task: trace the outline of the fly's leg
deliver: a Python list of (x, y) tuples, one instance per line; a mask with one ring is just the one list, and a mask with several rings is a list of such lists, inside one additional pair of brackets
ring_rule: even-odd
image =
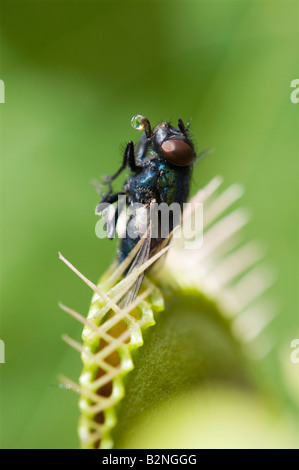
[(124, 161), (126, 161), (125, 165), (128, 165), (130, 169), (132, 172), (136, 172), (140, 171), (142, 167), (136, 164), (134, 150), (134, 145), (132, 141), (130, 141), (127, 145), (124, 156)]
[(142, 168), (136, 164), (135, 159), (134, 149), (134, 145), (132, 141), (130, 141), (127, 145), (125, 150), (122, 164), (118, 171), (114, 174), (106, 178), (106, 182), (110, 183), (120, 175), (125, 169), (128, 166), (132, 172), (136, 172), (140, 170)]
[(134, 149), (134, 145), (132, 141), (130, 141), (127, 145), (125, 150), (123, 159), (122, 164), (118, 171), (112, 175), (110, 176), (105, 176), (104, 178), (104, 182), (108, 185), (108, 189), (107, 193), (103, 196), (103, 200), (105, 200), (110, 197), (110, 196), (112, 192), (112, 183), (125, 169), (128, 166), (132, 172), (136, 172), (140, 171), (141, 167), (136, 164), (135, 159)]
[(128, 194), (127, 193), (123, 191), (121, 191), (117, 193), (111, 194), (112, 192), (112, 187), (103, 198), (102, 198), (101, 202), (98, 205), (96, 210), (97, 212), (101, 212), (101, 204), (112, 204), (118, 201), (118, 197), (124, 195)]

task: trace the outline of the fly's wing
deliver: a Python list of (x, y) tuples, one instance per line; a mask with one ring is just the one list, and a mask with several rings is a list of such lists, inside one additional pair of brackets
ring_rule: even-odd
[[(127, 274), (127, 276), (143, 265), (150, 257), (156, 254), (170, 243), (173, 234), (176, 229), (173, 229), (169, 234), (167, 238), (160, 240), (160, 242), (155, 248), (152, 243), (153, 239), (151, 238), (152, 232), (155, 233), (154, 226), (148, 212), (148, 221), (147, 228), (142, 238), (144, 239), (143, 243), (139, 249), (133, 261)], [(124, 308), (136, 299), (137, 296), (144, 278), (145, 272), (139, 275), (131, 289), (129, 291), (120, 302), (121, 307)]]
[[(136, 269), (143, 265), (149, 258), (150, 254), (151, 239), (150, 234), (150, 229), (148, 229), (144, 241), (136, 255), (127, 274), (128, 275), (132, 273)], [(145, 272), (139, 275), (134, 284), (129, 291), (121, 301), (121, 307), (124, 308), (134, 301), (137, 296), (144, 278)]]

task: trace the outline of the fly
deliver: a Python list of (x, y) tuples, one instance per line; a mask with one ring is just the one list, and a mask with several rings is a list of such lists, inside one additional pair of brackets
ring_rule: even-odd
[[(124, 154), (122, 164), (118, 171), (105, 179), (108, 189), (97, 207), (97, 214), (103, 214), (103, 205), (113, 204), (115, 209), (113, 220), (115, 228), (125, 206), (131, 210), (126, 221), (125, 233), (120, 243), (118, 251), (118, 262), (122, 262), (137, 244), (141, 238), (145, 239), (129, 268), (127, 274), (140, 266), (159, 250), (161, 246), (168, 238), (177, 223), (170, 212), (167, 219), (168, 231), (165, 235), (161, 229), (161, 214), (159, 214), (157, 233), (155, 237), (151, 236), (152, 232), (150, 212), (150, 208), (154, 203), (159, 205), (163, 203), (169, 206), (176, 202), (183, 210), (183, 204), (187, 202), (193, 165), (196, 156), (193, 143), (186, 127), (181, 119), (178, 120), (178, 128), (174, 127), (169, 123), (163, 121), (152, 130), (148, 118), (136, 114), (131, 121), (133, 127), (144, 132), (136, 146), (131, 141), (127, 144)], [(112, 183), (127, 167), (130, 173), (120, 192), (113, 192)], [(126, 305), (135, 299), (138, 293), (143, 279), (144, 273), (138, 279), (125, 301)], [(112, 239), (115, 231), (107, 228), (107, 236)]]

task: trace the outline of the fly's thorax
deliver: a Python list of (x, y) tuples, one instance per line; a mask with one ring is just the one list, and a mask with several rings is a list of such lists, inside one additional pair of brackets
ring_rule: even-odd
[(154, 198), (157, 191), (159, 172), (157, 164), (154, 162), (150, 162), (143, 167), (141, 171), (136, 174), (132, 174), (129, 178), (127, 186), (130, 196), (130, 202), (140, 202), (146, 204), (150, 202), (152, 198)]
[(168, 163), (162, 162), (159, 167), (159, 177), (158, 181), (159, 191), (161, 195), (161, 200), (168, 204), (172, 204), (173, 202), (177, 202), (181, 204), (187, 201), (188, 196), (189, 192), (190, 181), (192, 170), (192, 166), (181, 168), (176, 167)]

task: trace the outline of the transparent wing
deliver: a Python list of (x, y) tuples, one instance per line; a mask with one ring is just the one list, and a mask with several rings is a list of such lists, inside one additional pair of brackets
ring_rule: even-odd
[[(148, 229), (144, 241), (136, 255), (127, 274), (127, 275), (131, 274), (134, 270), (138, 268), (149, 259), (150, 253), (151, 238), (150, 237), (150, 230)], [(144, 278), (144, 272), (140, 275), (139, 275), (136, 281), (132, 287), (122, 300), (120, 303), (122, 308), (124, 308), (134, 301), (137, 296)]]

